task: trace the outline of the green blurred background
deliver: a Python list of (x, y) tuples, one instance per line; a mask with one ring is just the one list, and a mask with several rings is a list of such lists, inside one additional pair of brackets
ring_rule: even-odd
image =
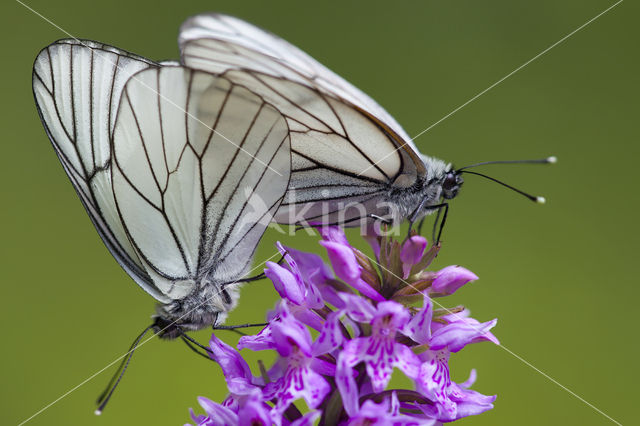
[[(633, 423), (638, 378), (638, 238), (638, 79), (639, 75), (637, 5), (627, 0), (415, 140), (421, 151), (463, 165), (477, 161), (558, 156), (557, 166), (495, 166), (486, 172), (548, 199), (542, 207), (486, 181), (469, 176), (460, 197), (453, 202), (438, 266), (459, 263), (479, 274), (480, 280), (464, 289), (448, 304), (465, 303), (481, 321), (500, 318), (495, 332), (504, 346), (621, 423)], [(0, 424), (18, 424), (75, 387), (125, 352), (135, 335), (147, 325), (155, 303), (129, 279), (103, 246), (54, 154), (38, 118), (31, 93), (31, 65), (40, 48), (66, 35), (15, 1), (5, 0), (1, 4), (3, 50), (1, 119), (2, 123), (2, 300), (3, 342), (0, 357)], [(491, 1), (357, 2), (107, 1), (101, 2), (27, 0), (27, 4), (74, 36), (107, 42), (153, 59), (177, 58), (177, 28), (186, 17), (209, 9), (236, 15), (286, 38), (374, 97), (414, 136), (611, 5), (613, 1)], [(127, 374), (102, 417), (93, 416), (94, 400), (113, 373), (113, 367), (94, 377), (28, 423), (35, 425), (183, 424), (200, 394), (221, 401), (226, 391), (219, 368), (191, 354), (181, 343), (152, 340), (137, 351)], [(480, 425), (511, 424), (608, 424), (609, 420), (501, 348), (483, 343), (452, 357), (453, 380), (464, 381), (470, 368), (478, 368), (477, 391), (499, 395), (493, 411), (461, 423)], [(230, 317), (230, 324), (261, 321), (277, 297), (266, 281), (245, 287), (240, 306)], [(255, 260), (269, 258), (278, 235), (270, 231), (261, 244)], [(303, 249), (320, 251), (312, 237), (285, 240)], [(205, 342), (208, 331), (195, 336)], [(238, 338), (225, 333), (228, 342)]]

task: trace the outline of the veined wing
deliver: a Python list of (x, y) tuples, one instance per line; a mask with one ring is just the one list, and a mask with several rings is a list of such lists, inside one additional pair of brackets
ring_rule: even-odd
[(110, 142), (121, 92), (128, 78), (141, 69), (156, 66), (153, 62), (141, 57), (107, 45), (91, 41), (66, 39), (55, 42), (41, 51), (35, 61), (33, 72), (33, 90), (37, 108), (46, 131), (64, 168), (97, 230), (108, 249), (120, 264), (139, 285), (157, 299), (163, 301), (168, 300), (153, 284), (126, 235), (116, 212), (111, 185), (111, 154)]
[(123, 93), (113, 136), (113, 186), (118, 214), (137, 253), (157, 287), (172, 299), (180, 299), (188, 294), (204, 280), (219, 282), (237, 279), (249, 264), (259, 240), (280, 204), (288, 186), (291, 164), (288, 126), (283, 116), (262, 98), (222, 77), (181, 67), (163, 67), (141, 71), (129, 80)]
[(273, 34), (232, 16), (208, 13), (194, 16), (185, 21), (180, 29), (179, 42), (183, 63), (191, 67), (203, 69), (214, 72), (220, 72), (234, 68), (248, 69), (286, 78), (304, 84), (311, 84), (323, 91), (346, 100), (361, 109), (376, 117), (390, 128), (403, 140), (408, 142), (415, 151), (418, 151), (411, 143), (408, 135), (390, 114), (369, 96), (295, 46)]
[[(322, 217), (324, 222), (334, 222), (330, 215), (341, 211), (339, 204), (358, 204), (378, 198), (392, 187), (399, 188), (411, 186), (418, 177), (425, 174), (424, 164), (412, 146), (404, 142), (409, 140), (406, 134), (390, 115), (370, 98), (303, 52), (285, 41), (238, 19), (222, 15), (201, 15), (190, 19), (182, 27), (179, 38), (183, 63), (191, 67), (222, 73), (236, 83), (242, 84), (271, 102), (286, 116), (291, 129), (292, 159), (292, 174), (290, 190), (276, 218), (280, 223), (290, 223), (301, 216), (293, 213), (304, 205), (306, 220)], [(368, 213), (385, 214), (382, 210), (368, 208)], [(341, 221), (357, 219), (343, 215)]]
[[(393, 132), (376, 119), (343, 100), (331, 96), (311, 87), (282, 78), (247, 70), (229, 70), (222, 74), (235, 83), (247, 88), (268, 100), (286, 117), (289, 124), (291, 139), (292, 172), (289, 190), (276, 217), (279, 223), (294, 223), (301, 219), (326, 223), (344, 223), (357, 224), (357, 218), (364, 218), (368, 214), (387, 214), (386, 206), (373, 206), (393, 186), (400, 188), (412, 185), (418, 174), (412, 158), (406, 155), (404, 151), (396, 151), (393, 142)], [(347, 215), (344, 210), (346, 205), (363, 205), (368, 199), (372, 201), (365, 209), (353, 210)]]

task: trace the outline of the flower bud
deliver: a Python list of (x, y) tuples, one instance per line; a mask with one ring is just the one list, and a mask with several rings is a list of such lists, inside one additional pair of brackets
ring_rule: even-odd
[(434, 293), (445, 294), (449, 295), (454, 293), (458, 289), (467, 283), (478, 279), (478, 277), (472, 272), (461, 266), (448, 266), (439, 271), (436, 275), (431, 287), (431, 292)]

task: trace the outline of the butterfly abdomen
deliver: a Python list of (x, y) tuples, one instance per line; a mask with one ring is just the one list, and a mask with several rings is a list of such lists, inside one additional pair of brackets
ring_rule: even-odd
[[(166, 323), (171, 325), (168, 330), (175, 325), (184, 330), (198, 330), (224, 323), (229, 311), (236, 306), (239, 296), (239, 283), (221, 288), (220, 283), (205, 282), (197, 289), (182, 299), (163, 304), (157, 305), (157, 315)], [(180, 336), (169, 332), (167, 333), (160, 333), (160, 337), (171, 339)]]

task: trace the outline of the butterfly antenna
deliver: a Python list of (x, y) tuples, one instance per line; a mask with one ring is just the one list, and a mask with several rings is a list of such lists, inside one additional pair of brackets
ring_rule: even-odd
[(475, 175), (488, 179), (510, 189), (526, 197), (532, 201), (543, 205), (546, 201), (545, 197), (534, 196), (497, 179), (481, 173), (471, 171), (463, 170), (458, 173), (463, 173)]
[(482, 162), (463, 167), (457, 170), (458, 173), (466, 169), (472, 168), (485, 165), (502, 164), (555, 164), (557, 161), (557, 157), (552, 156), (542, 159), (517, 160), (495, 161)]
[[(233, 284), (248, 283), (265, 279), (267, 275), (263, 272), (255, 276), (246, 278), (242, 278), (229, 282), (221, 284), (221, 287), (224, 288)], [(282, 265), (285, 260), (285, 257), (286, 251), (284, 255), (283, 253), (280, 258), (276, 263), (280, 265)]]
[(155, 326), (152, 324), (143, 330), (133, 342), (121, 363), (105, 389), (98, 398), (96, 402), (98, 406), (94, 413), (99, 416), (103, 411), (121, 380), (127, 368), (135, 350), (146, 333), (152, 329)]

